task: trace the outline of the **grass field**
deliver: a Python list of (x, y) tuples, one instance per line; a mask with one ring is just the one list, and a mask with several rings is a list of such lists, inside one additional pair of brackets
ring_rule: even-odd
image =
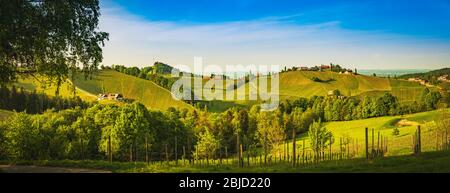
[[(54, 85), (49, 86), (42, 83), (34, 78), (28, 77), (30, 78), (23, 78), (19, 79), (17, 83), (15, 83), (15, 86), (24, 88), (26, 90), (31, 91), (36, 90), (36, 92), (40, 93), (44, 92), (46, 94), (50, 96), (55, 96), (56, 86)], [(60, 87), (59, 95), (63, 97), (72, 97), (73, 95), (73, 85), (69, 81), (65, 81)], [(88, 92), (76, 87), (75, 90), (76, 88), (75, 94), (81, 98), (82, 99), (88, 101), (92, 101), (97, 99), (98, 98), (94, 95)]]
[[(450, 172), (450, 151), (441, 151), (439, 152), (427, 152), (423, 153), (419, 156), (410, 156), (408, 155), (380, 158), (369, 161), (361, 158), (357, 159), (320, 162), (316, 164), (300, 165), (294, 168), (289, 163), (279, 163), (275, 165), (265, 166), (246, 166), (241, 168), (236, 165), (221, 165), (197, 166), (185, 165), (180, 162), (178, 166), (173, 163), (169, 165), (165, 164), (155, 163), (148, 165), (143, 162), (135, 162), (131, 163), (125, 162), (115, 162), (111, 163), (104, 161), (74, 161), (70, 160), (52, 161), (25, 161), (15, 162), (16, 165), (30, 165), (52, 167), (75, 168), (81, 168), (111, 171), (116, 173), (127, 172), (166, 173), (216, 173), (220, 172), (233, 173), (321, 173), (325, 172), (338, 173), (363, 173), (367, 172), (380, 173), (399, 173), (408, 172), (419, 173), (423, 172), (430, 173), (446, 173)], [(10, 164), (10, 162), (0, 160), (0, 164)]]
[[(419, 113), (402, 116), (388, 116), (359, 120), (332, 122), (324, 123), (324, 127), (325, 127), (332, 132), (335, 139), (334, 150), (337, 151), (340, 138), (349, 138), (352, 143), (349, 148), (356, 149), (358, 145), (358, 156), (364, 156), (363, 147), (364, 149), (365, 131), (365, 127), (369, 127), (369, 138), (371, 139), (372, 134), (371, 133), (373, 128), (375, 136), (375, 144), (379, 133), (388, 138), (388, 149), (387, 156), (406, 155), (412, 153), (412, 135), (416, 130), (418, 125), (421, 125), (422, 129), (422, 135), (423, 151), (431, 151), (435, 150), (435, 144), (433, 136), (432, 125), (433, 121), (440, 118), (442, 111), (436, 110), (432, 111)], [(296, 138), (297, 147), (300, 151), (303, 147), (303, 142), (304, 140), (306, 150), (310, 147), (309, 139), (307, 133), (303, 133)], [(398, 127), (400, 134), (396, 136), (393, 135), (393, 129)], [(292, 142), (289, 143), (289, 148), (292, 148)], [(445, 110), (450, 113), (450, 108)], [(400, 123), (408, 123), (406, 124), (398, 124)]]

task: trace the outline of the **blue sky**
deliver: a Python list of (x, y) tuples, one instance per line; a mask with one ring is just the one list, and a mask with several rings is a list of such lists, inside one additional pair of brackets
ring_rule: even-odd
[(184, 1), (170, 0), (151, 0), (147, 1), (131, 0), (106, 0), (101, 2), (102, 16), (100, 22), (101, 29), (109, 32), (111, 37), (104, 51), (104, 64), (109, 65), (114, 63), (128, 65), (146, 66), (156, 60), (174, 64), (192, 64), (194, 56), (201, 56), (207, 64), (277, 64), (289, 66), (310, 66), (323, 63), (339, 63), (349, 67), (364, 68), (437, 68), (450, 66), (450, 0), (418, 1), (388, 0), (368, 1), (332, 1), (318, 0), (314, 1), (264, 0), (189, 0)]

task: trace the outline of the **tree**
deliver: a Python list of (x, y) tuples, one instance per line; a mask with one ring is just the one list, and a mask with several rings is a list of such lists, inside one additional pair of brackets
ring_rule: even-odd
[(132, 103), (134, 104), (127, 105), (121, 108), (120, 114), (118, 116), (116, 122), (112, 131), (111, 138), (117, 141), (119, 147), (118, 148), (120, 155), (124, 157), (128, 154), (129, 156), (129, 161), (133, 161), (133, 154), (145, 147), (145, 136), (150, 136), (151, 140), (153, 136), (153, 131), (149, 129), (148, 115), (148, 111), (145, 106), (139, 103)]
[(79, 158), (83, 159), (90, 158), (94, 158), (95, 155), (98, 155), (98, 144), (100, 140), (101, 136), (101, 130), (96, 127), (94, 121), (85, 115), (84, 116), (80, 116), (72, 125), (73, 130), (74, 128), (76, 139), (74, 143), (79, 148), (78, 152), (80, 156)]
[[(43, 75), (53, 82), (59, 87), (63, 81), (67, 78), (70, 72), (74, 72), (78, 69), (88, 74), (97, 68), (102, 60), (102, 49), (101, 47), (108, 38), (108, 33), (97, 31), (100, 13), (99, 0), (71, 1), (51, 1), (47, 0), (39, 1), (31, 1), (15, 0), (12, 2), (2, 2), (0, 8), (0, 84), (6, 83), (16, 80), (18, 75)], [(59, 88), (56, 92), (58, 95)]]
[(7, 148), (5, 132), (7, 128), (6, 124), (4, 122), (0, 122), (0, 159), (3, 160), (7, 158)]
[(421, 103), (422, 101), (424, 104), (427, 96), (430, 92), (429, 88), (425, 88), (422, 92), (420, 96)]
[(312, 149), (316, 155), (331, 143), (333, 143), (333, 136), (331, 132), (321, 125), (321, 120), (317, 121), (315, 121), (311, 124), (309, 128), (308, 135), (310, 140), (310, 144)]
[(257, 134), (256, 136), (260, 145), (265, 149), (266, 153), (280, 153), (282, 147), (279, 147), (279, 144), (283, 143), (285, 140), (285, 132), (282, 127), (280, 121), (276, 115), (271, 112), (260, 112), (259, 116), (258, 117), (257, 130)]
[(219, 142), (214, 135), (210, 132), (208, 128), (205, 128), (203, 132), (198, 135), (199, 140), (195, 146), (195, 150), (194, 155), (197, 159), (205, 158), (209, 159), (213, 158), (217, 151)]
[(9, 157), (18, 160), (31, 160), (39, 158), (39, 152), (42, 150), (41, 145), (40, 135), (38, 129), (32, 126), (32, 120), (31, 116), (24, 113), (16, 113), (8, 120), (9, 126), (5, 133), (5, 136), (7, 140), (7, 149)]
[(428, 109), (437, 109), (437, 105), (441, 98), (442, 98), (441, 94), (437, 91), (433, 91), (429, 93), (428, 93), (425, 98), (425, 101), (424, 101)]

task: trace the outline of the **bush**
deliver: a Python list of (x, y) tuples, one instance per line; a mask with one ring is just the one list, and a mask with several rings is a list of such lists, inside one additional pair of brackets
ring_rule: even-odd
[(398, 128), (397, 127), (393, 129), (392, 135), (397, 136), (401, 133), (400, 132)]

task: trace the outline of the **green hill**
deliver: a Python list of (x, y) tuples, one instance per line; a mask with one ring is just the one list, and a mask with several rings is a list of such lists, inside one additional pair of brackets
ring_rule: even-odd
[[(358, 75), (349, 75), (332, 72), (299, 71), (290, 71), (292, 72), (280, 73), (280, 92), (281, 96), (290, 97), (310, 97), (314, 95), (326, 95), (331, 90), (338, 89), (343, 95), (352, 96), (360, 94), (364, 92), (373, 91), (387, 91), (391, 89), (391, 87), (388, 79)], [(318, 82), (313, 80), (313, 76), (321, 80), (331, 80), (327, 82)]]
[(150, 81), (142, 79), (112, 70), (101, 70), (90, 79), (84, 79), (84, 77), (75, 78), (74, 84), (80, 89), (96, 95), (102, 93), (121, 93), (125, 98), (137, 100), (150, 108), (165, 110), (170, 107), (188, 108), (192, 108), (191, 106), (181, 101), (174, 100), (169, 91), (161, 87)]
[[(295, 99), (300, 97), (304, 97), (308, 98), (314, 95), (325, 96), (329, 91), (337, 89), (344, 95), (362, 98), (365, 96), (380, 96), (388, 91), (398, 98), (402, 102), (412, 102), (419, 99), (421, 91), (426, 87), (417, 83), (399, 79), (392, 79), (361, 75), (345, 74), (341, 74), (333, 72), (301, 71), (290, 71), (288, 72), (280, 73), (280, 100)], [(85, 100), (92, 101), (96, 100), (96, 95), (109, 92), (116, 93), (122, 93), (125, 98), (133, 99), (142, 102), (146, 107), (164, 110), (170, 107), (192, 108), (191, 106), (183, 102), (174, 100), (168, 90), (159, 86), (151, 81), (143, 79), (112, 70), (101, 70), (90, 79), (85, 79), (81, 76), (75, 79), (76, 92), (78, 96)], [(206, 101), (202, 103), (207, 105), (209, 110), (215, 112), (221, 112), (231, 107), (236, 106), (246, 107), (258, 103), (258, 101), (238, 100), (228, 100), (226, 101)], [(28, 90), (44, 91), (47, 95), (54, 95), (55, 87), (49, 87), (44, 90), (39, 82), (31, 78), (26, 79), (20, 79), (16, 86), (23, 87)], [(60, 89), (60, 96), (71, 96), (71, 82), (65, 82)], [(238, 87), (237, 90), (242, 92), (244, 88), (246, 92), (246, 99), (249, 99), (249, 82)], [(216, 85), (216, 89), (225, 90), (229, 85), (224, 82), (224, 86)], [(101, 103), (110, 103), (114, 101), (101, 101)], [(205, 84), (208, 80), (203, 78), (202, 83)]]
[[(361, 99), (366, 96), (373, 97), (381, 96), (385, 93), (389, 92), (398, 98), (400, 102), (408, 102), (418, 101), (422, 92), (426, 87), (415, 82), (410, 82), (405, 80), (389, 78), (368, 76), (364, 75), (342, 74), (328, 71), (324, 72), (312, 71), (287, 71), (279, 74), (279, 92), (281, 100), (290, 99), (296, 99), (300, 97), (304, 97), (308, 98), (314, 95), (325, 96), (332, 90), (338, 89), (342, 95), (356, 97)], [(227, 100), (228, 101), (220, 101), (206, 102), (209, 110), (216, 112), (223, 111), (232, 106), (249, 106), (259, 102), (257, 101)], [(250, 84), (246, 83), (237, 88), (237, 92), (245, 92), (245, 98), (249, 100)], [(219, 86), (216, 85), (216, 89), (224, 89), (229, 85)], [(203, 85), (208, 80), (203, 80)], [(268, 86), (271, 82), (269, 77)]]
[[(30, 78), (20, 78), (14, 85), (19, 88), (21, 87), (25, 89), (26, 90), (31, 91), (36, 90), (36, 92), (40, 93), (42, 92), (50, 96), (55, 96), (56, 86), (54, 85), (49, 86), (33, 78), (29, 77)], [(60, 87), (59, 95), (63, 97), (72, 97), (73, 95), (73, 85), (69, 81), (65, 81)], [(76, 88), (75, 94), (81, 98), (82, 99), (88, 101), (96, 100), (97, 98), (96, 96), (79, 88)]]
[(407, 74), (399, 76), (399, 78), (407, 79), (410, 78), (420, 78), (431, 82), (436, 81), (437, 77), (444, 75), (450, 75), (450, 68), (443, 68), (441, 69), (434, 70), (427, 72), (421, 73), (417, 73)]
[[(398, 97), (400, 101), (412, 101), (417, 100), (420, 94), (425, 87), (418, 83), (401, 80), (361, 75), (347, 74), (341, 74), (333, 72), (301, 71), (290, 71), (288, 72), (280, 73), (279, 81), (280, 91), (279, 89), (281, 99), (294, 99), (300, 97), (304, 97), (308, 98), (314, 95), (323, 96), (327, 95), (329, 91), (337, 89), (345, 96), (353, 96), (361, 98), (365, 96), (380, 96), (386, 92), (389, 92)], [(248, 89), (248, 83), (237, 89)]]

